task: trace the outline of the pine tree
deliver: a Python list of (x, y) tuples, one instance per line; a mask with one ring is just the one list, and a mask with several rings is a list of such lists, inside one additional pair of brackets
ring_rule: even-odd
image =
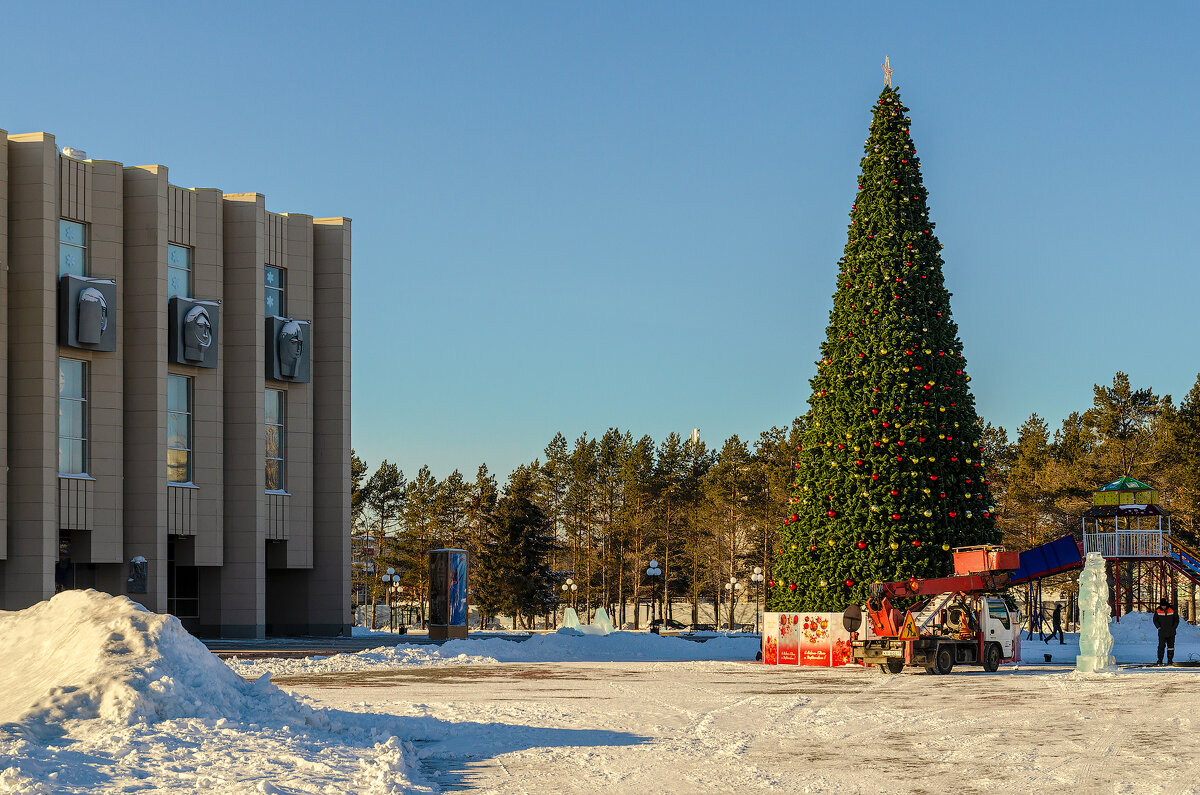
[(789, 516), (783, 525), (768, 603), (774, 610), (838, 610), (865, 599), (869, 582), (942, 576), (949, 574), (951, 548), (998, 540), (982, 458), (981, 431), (942, 272), (941, 246), (935, 236), (907, 115), (897, 90), (888, 85), (875, 105), (831, 313), (796, 460)]
[(551, 612), (557, 607), (556, 578), (551, 569), (552, 557), (557, 548), (550, 523), (545, 513), (533, 501), (536, 495), (535, 474), (541, 466), (536, 463), (532, 466), (520, 466), (512, 475), (505, 494), (486, 518), (486, 537), (476, 564), (475, 579), (475, 601), (481, 613), (486, 616), (508, 613), (513, 616), (515, 630), (522, 617), (529, 618)]

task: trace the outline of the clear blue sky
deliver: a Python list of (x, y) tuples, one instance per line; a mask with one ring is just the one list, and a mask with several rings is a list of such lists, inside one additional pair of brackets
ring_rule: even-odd
[(871, 105), (883, 83), (879, 64), (888, 53), (913, 125), (979, 410), (1012, 432), (1034, 410), (1057, 426), (1066, 412), (1090, 406), (1092, 385), (1124, 369), (1135, 384), (1182, 397), (1200, 370), (1197, 324), (1200, 101), (1196, 89), (1199, 7), (1195, 2), (1008, 4), (940, 3), (152, 3), (23, 3), (6, 6), (0, 67), (0, 126), (12, 132), (46, 130), (97, 158), (168, 165), (175, 184), (265, 193), (270, 209), (354, 218), (354, 445), (372, 467), (386, 456), (411, 475), (426, 462), (438, 477), (485, 462), (501, 476), (536, 456), (559, 429), (572, 439), (613, 426), (656, 438), (697, 427), (712, 445), (735, 433), (748, 439), (803, 412), (831, 299)]

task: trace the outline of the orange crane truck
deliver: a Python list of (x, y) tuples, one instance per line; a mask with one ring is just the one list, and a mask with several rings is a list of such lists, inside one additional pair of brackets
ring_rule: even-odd
[[(923, 667), (928, 673), (949, 674), (955, 664), (980, 665), (988, 672), (995, 672), (1001, 663), (1019, 660), (1020, 651), (1018, 618), (998, 592), (1008, 586), (1011, 572), (1019, 566), (1019, 554), (994, 545), (954, 549), (954, 576), (870, 584), (865, 609), (868, 625), (863, 627), (863, 607), (851, 604), (843, 614), (843, 625), (851, 634), (851, 652), (854, 660), (866, 666), (876, 666), (886, 674), (899, 674), (905, 666)], [(895, 607), (892, 599), (923, 597), (904, 612)]]

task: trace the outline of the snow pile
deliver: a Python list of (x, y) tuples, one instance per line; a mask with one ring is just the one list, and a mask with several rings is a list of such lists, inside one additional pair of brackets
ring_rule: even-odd
[[(1135, 645), (1148, 644), (1157, 646), (1158, 630), (1153, 624), (1153, 613), (1135, 612), (1121, 616), (1120, 621), (1113, 620), (1108, 626), (1116, 644), (1126, 644)], [(1181, 621), (1177, 629), (1176, 638), (1176, 647), (1183, 645), (1200, 646), (1200, 627)]]
[(403, 644), (390, 648), (368, 650), (357, 653), (299, 659), (277, 658), (254, 660), (228, 660), (230, 668), (245, 677), (252, 678), (268, 673), (278, 676), (377, 670), (415, 666), (429, 666), (559, 662), (702, 661), (753, 660), (760, 647), (759, 639), (755, 636), (715, 637), (705, 642), (698, 642), (676, 637), (619, 631), (608, 635), (561, 633), (534, 636), (519, 642), (500, 638), (453, 640), (438, 646), (430, 644)]
[[(262, 678), (252, 683), (237, 675), (170, 616), (152, 613), (128, 599), (90, 591), (67, 591), (23, 611), (0, 612), (0, 755), (0, 793), (119, 791), (153, 776), (158, 791), (192, 791), (209, 787), (228, 792), (419, 791), (416, 753), (410, 742), (398, 741), (395, 719), (313, 708)], [(253, 767), (243, 763), (249, 756), (257, 760)], [(322, 760), (342, 759), (336, 767)]]
[[(0, 672), (0, 723), (54, 724), (71, 719), (98, 719), (120, 724), (184, 717), (239, 718), (249, 712), (299, 707), (266, 680), (251, 685), (235, 674), (186, 631), (173, 616), (152, 613), (125, 597), (113, 597), (94, 591), (71, 590), (22, 611), (0, 613), (0, 649), (6, 662)], [(313, 710), (298, 711), (307, 722)]]

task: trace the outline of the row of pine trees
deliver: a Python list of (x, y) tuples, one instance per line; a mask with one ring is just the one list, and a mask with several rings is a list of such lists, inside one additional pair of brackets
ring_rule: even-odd
[[(749, 574), (760, 566), (768, 583), (775, 580), (782, 523), (792, 510), (790, 482), (805, 424), (798, 419), (788, 428), (772, 427), (750, 445), (734, 435), (717, 449), (672, 433), (660, 442), (613, 428), (598, 438), (583, 434), (572, 443), (558, 433), (539, 458), (513, 472), (502, 489), (485, 464), (470, 481), (456, 471), (440, 481), (425, 466), (410, 480), (387, 460), (373, 470), (354, 457), (355, 535), (379, 551), (376, 573), (390, 566), (400, 571), (407, 594), (423, 594), (427, 588), (426, 549), (458, 546), (471, 552), (472, 604), (486, 616), (508, 616), (524, 627), (574, 603), (581, 615), (603, 605), (617, 624), (644, 625), (645, 605), (668, 594), (667, 615), (690, 624), (715, 610), (718, 622), (726, 622), (731, 575), (745, 586), (740, 600), (755, 598)], [(1081, 518), (1095, 488), (1128, 473), (1159, 488), (1177, 535), (1194, 543), (1200, 530), (1200, 380), (1179, 403), (1148, 388), (1133, 388), (1127, 375), (1118, 371), (1110, 385), (1095, 385), (1091, 406), (1070, 414), (1057, 429), (1034, 413), (1010, 436), (1006, 429), (985, 423), (980, 430), (997, 527), (1007, 548), (1021, 550), (1069, 533), (1079, 536)], [(365, 599), (383, 599), (381, 582), (359, 565), (355, 592)], [(653, 579), (645, 574), (650, 560), (657, 560), (664, 574)], [(579, 589), (564, 594), (561, 587), (569, 576)]]

